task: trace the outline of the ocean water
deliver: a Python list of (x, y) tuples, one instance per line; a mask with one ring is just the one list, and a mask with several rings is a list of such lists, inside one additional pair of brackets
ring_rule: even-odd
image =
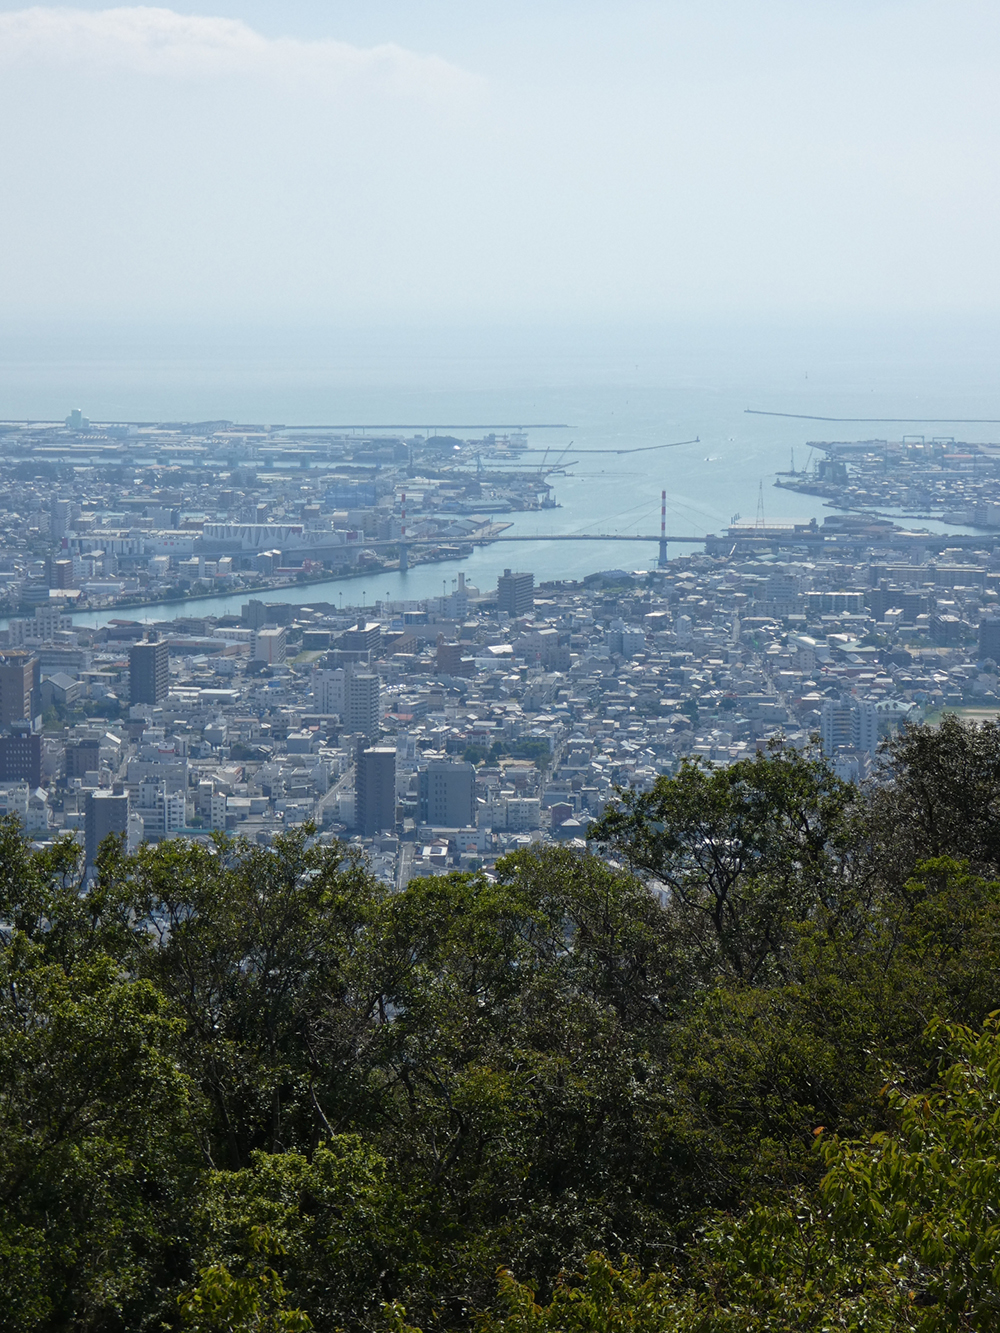
[[(657, 533), (660, 525), (660, 491), (667, 489), (667, 532), (692, 536), (721, 530), (735, 515), (806, 519), (830, 514), (823, 501), (774, 488), (775, 472), (808, 464), (811, 440), (897, 438), (906, 433), (982, 441), (1000, 439), (1000, 423), (961, 424), (958, 418), (1000, 418), (999, 329), (955, 320), (851, 327), (739, 326), (566, 330), (255, 331), (120, 328), (0, 330), (0, 419), (61, 417), (77, 406), (96, 419), (144, 420), (225, 419), (276, 424), (404, 423), (423, 428), (556, 422), (566, 426), (529, 432), (530, 444), (575, 461), (564, 476), (552, 477), (559, 508), (513, 516), (512, 533)], [(273, 595), (300, 602), (308, 597), (351, 605), (431, 596), (451, 589), (461, 568), (474, 585), (491, 588), (504, 566), (534, 571), (537, 580), (578, 577), (605, 568), (654, 568), (658, 552), (655, 542), (536, 542), (479, 548), (466, 560), (288, 590)], [(246, 594), (177, 604), (187, 613), (237, 611)], [(748, 407), (772, 412), (869, 420), (829, 422), (747, 414)], [(81, 624), (105, 621), (110, 612), (77, 616)], [(632, 454), (587, 454), (600, 449), (642, 449)], [(696, 438), (698, 442), (660, 450), (652, 446)], [(671, 557), (698, 548), (674, 545)], [(871, 418), (909, 418), (893, 424)]]

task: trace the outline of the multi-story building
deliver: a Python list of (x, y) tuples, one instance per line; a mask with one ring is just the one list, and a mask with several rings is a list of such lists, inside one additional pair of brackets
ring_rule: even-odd
[(169, 648), (164, 640), (138, 643), (132, 646), (129, 653), (130, 675), (130, 700), (133, 704), (138, 703), (154, 705), (162, 704), (169, 694)]
[(100, 768), (100, 742), (98, 738), (85, 737), (68, 743), (65, 748), (65, 772), (67, 780), (75, 778), (83, 779), (88, 772), (98, 772)]
[(475, 784), (475, 770), (472, 764), (443, 761), (433, 761), (419, 773), (419, 816), (422, 823), (436, 827), (451, 828), (468, 827), (476, 823)]
[(145, 838), (157, 841), (180, 831), (186, 824), (186, 803), (185, 792), (180, 790), (169, 791), (166, 782), (153, 779), (145, 779), (139, 785), (137, 811), (143, 822)]
[(508, 568), (498, 577), (497, 588), (497, 601), (498, 611), (505, 612), (512, 617), (518, 617), (533, 610), (534, 574), (529, 572), (513, 572)]
[(987, 617), (980, 622), (978, 637), (978, 648), (980, 660), (991, 659), (996, 662), (1000, 663), (1000, 618)]
[(317, 713), (343, 717), (345, 712), (345, 672), (343, 668), (332, 670), (320, 670), (315, 672), (313, 676), (314, 701)]
[(394, 747), (358, 748), (356, 766), (355, 791), (355, 824), (358, 832), (366, 837), (395, 826), (396, 799), (395, 786), (395, 764), (396, 752)]
[(85, 854), (88, 868), (93, 867), (101, 844), (110, 834), (128, 836), (129, 830), (130, 803), (128, 793), (116, 794), (109, 790), (102, 789), (87, 793), (85, 812)]
[(0, 781), (6, 782), (17, 781), (26, 781), (33, 788), (38, 787), (42, 780), (42, 737), (40, 733), (33, 733), (26, 729), (19, 729), (8, 735), (0, 736)]
[(346, 731), (360, 733), (372, 740), (379, 735), (381, 723), (381, 683), (378, 675), (365, 672), (356, 673), (350, 672), (345, 678), (345, 705), (343, 713), (343, 720)]
[(39, 684), (38, 658), (24, 652), (8, 652), (0, 656), (0, 725), (8, 727), (13, 723), (29, 719), (34, 715), (36, 695)]
[(879, 741), (879, 716), (877, 703), (873, 700), (843, 699), (825, 699), (820, 711), (820, 731), (823, 751), (831, 759), (839, 750), (848, 748), (867, 752), (870, 756), (876, 753)]
[(263, 662), (271, 666), (284, 664), (286, 657), (286, 630), (282, 627), (273, 626), (260, 628), (254, 632), (252, 648), (252, 655), (254, 660)]

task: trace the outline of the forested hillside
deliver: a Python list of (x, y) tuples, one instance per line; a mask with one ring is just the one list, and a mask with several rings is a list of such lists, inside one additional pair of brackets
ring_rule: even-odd
[(82, 892), (73, 845), (34, 853), (13, 824), (0, 825), (0, 1325), (2, 1330), (458, 1330), (593, 1330), (994, 1329), (1000, 1326), (1000, 1033), (989, 1015), (1000, 1007), (1000, 727), (946, 721), (940, 730), (910, 729), (886, 753), (890, 780), (862, 791), (839, 782), (820, 759), (778, 750), (715, 772), (692, 765), (643, 796), (625, 795), (596, 831), (602, 857), (549, 848), (506, 858), (495, 882), (470, 874), (419, 881), (392, 895), (344, 847), (323, 848), (296, 831), (268, 849), (220, 839), (212, 850), (171, 841), (128, 856), (106, 844), (97, 880)]

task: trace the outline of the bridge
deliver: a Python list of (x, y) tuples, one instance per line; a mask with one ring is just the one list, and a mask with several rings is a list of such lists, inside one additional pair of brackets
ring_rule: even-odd
[(408, 553), (411, 547), (442, 547), (468, 545), (485, 546), (495, 543), (592, 542), (657, 543), (659, 547), (659, 563), (661, 567), (666, 564), (666, 543), (702, 545), (713, 538), (702, 535), (595, 533), (491, 533), (480, 530), (461, 536), (410, 537), (390, 539), (361, 539), (348, 545), (330, 548), (333, 553), (359, 549), (370, 550), (398, 548), (400, 555), (400, 571), (405, 572), (408, 566)]
[[(525, 533), (486, 535), (474, 533), (465, 537), (453, 539), (431, 538), (406, 538), (407, 546), (467, 544), (483, 545), (501, 542), (591, 541), (600, 542), (620, 541), (625, 542), (659, 542), (663, 540), (674, 543), (702, 544), (711, 538), (704, 535), (681, 535), (602, 533), (530, 534)], [(366, 547), (381, 546), (397, 546), (401, 544), (400, 539), (390, 541), (367, 541), (363, 543)]]
[(685, 544), (701, 545), (712, 539), (706, 536), (668, 535), (666, 531), (666, 489), (661, 494), (661, 528), (659, 534), (588, 533), (539, 534), (496, 532), (492, 523), (469, 534), (453, 543), (439, 538), (413, 538), (406, 534), (406, 494), (402, 494), (401, 524), (402, 530), (400, 540), (365, 543), (370, 546), (399, 546), (399, 568), (401, 572), (407, 571), (409, 547), (417, 545), (432, 546), (459, 544), (487, 545), (496, 542), (584, 541), (603, 542), (611, 541), (630, 542), (657, 542), (659, 547), (658, 564), (661, 569), (667, 565), (667, 547), (669, 542)]

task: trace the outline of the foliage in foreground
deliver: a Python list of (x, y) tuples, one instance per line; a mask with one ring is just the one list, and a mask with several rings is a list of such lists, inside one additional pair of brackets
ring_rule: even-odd
[(867, 793), (842, 785), (816, 757), (772, 752), (718, 773), (695, 765), (612, 808), (598, 830), (618, 864), (556, 848), (506, 858), (494, 876), (450, 875), (389, 894), (344, 847), (321, 848), (302, 830), (265, 849), (220, 838), (210, 849), (169, 842), (128, 857), (109, 842), (96, 881), (83, 889), (71, 845), (33, 853), (10, 822), (0, 832), (0, 1330), (365, 1330), (369, 1329), (598, 1330), (956, 1329), (996, 1327), (1000, 1038), (992, 1021), (1000, 950), (1000, 728), (909, 731), (887, 753), (891, 781)]

